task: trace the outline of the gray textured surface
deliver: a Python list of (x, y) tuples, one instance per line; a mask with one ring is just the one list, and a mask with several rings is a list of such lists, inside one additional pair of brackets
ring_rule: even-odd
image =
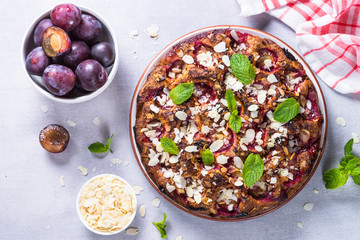
[[(120, 47), (120, 63), (116, 78), (106, 91), (94, 99), (85, 103), (70, 105), (53, 102), (44, 97), (29, 83), (20, 58), (22, 38), (30, 22), (44, 11), (51, 8), (60, 1), (7, 1), (2, 1), (0, 20), (1, 43), (0, 48), (1, 53), (0, 122), (1, 149), (2, 155), (0, 162), (0, 203), (2, 207), (0, 214), (0, 239), (160, 239), (159, 234), (150, 222), (162, 219), (163, 211), (168, 214), (168, 239), (174, 239), (181, 234), (184, 240), (194, 239), (356, 239), (360, 234), (360, 221), (358, 215), (360, 208), (360, 187), (349, 181), (347, 185), (337, 190), (326, 190), (322, 181), (322, 172), (336, 165), (341, 157), (343, 145), (351, 136), (351, 132), (360, 133), (360, 126), (358, 122), (360, 100), (359, 96), (344, 96), (336, 93), (321, 82), (327, 103), (329, 118), (328, 140), (323, 158), (315, 174), (303, 191), (285, 206), (272, 213), (260, 218), (244, 222), (223, 223), (200, 219), (180, 211), (162, 198), (150, 185), (138, 167), (129, 142), (128, 121), (131, 97), (136, 84), (146, 66), (158, 51), (175, 39), (191, 31), (207, 26), (223, 24), (235, 24), (253, 27), (266, 31), (280, 38), (296, 49), (295, 34), (289, 28), (278, 21), (264, 14), (245, 19), (238, 16), (240, 11), (235, 0), (214, 1), (198, 0), (173, 1), (157, 0), (147, 1), (133, 0), (111, 1), (72, 1), (95, 10), (106, 18), (116, 33)], [(81, 185), (91, 177), (102, 173), (115, 173), (127, 179), (131, 184), (143, 186), (145, 189), (138, 198), (139, 205), (145, 204), (147, 208), (146, 217), (136, 216), (132, 226), (139, 228), (140, 233), (136, 236), (128, 236), (123, 233), (113, 236), (98, 236), (88, 231), (78, 219), (75, 208), (75, 199)], [(38, 143), (38, 132), (49, 123), (57, 123), (66, 127), (71, 135), (71, 142), (64, 153), (56, 155), (47, 154)], [(104, 140), (112, 133), (116, 133), (113, 145), (114, 154), (101, 159), (95, 157), (86, 149), (90, 143), (99, 140)], [(153, 23), (158, 24), (160, 31), (160, 37), (156, 42), (148, 37), (146, 29)], [(129, 162), (129, 166), (110, 166), (112, 156)], [(345, 128), (334, 124), (337, 116), (345, 117), (347, 124)], [(83, 177), (77, 169), (80, 164), (89, 169), (89, 176)], [(134, 29), (139, 29), (139, 39), (129, 39), (129, 32)], [(161, 200), (160, 208), (151, 207), (151, 200), (158, 196)], [(307, 202), (315, 203), (312, 211), (305, 211), (302, 206)], [(65, 187), (59, 187), (58, 179), (61, 175), (65, 176)], [(101, 119), (101, 123), (98, 127), (92, 123), (92, 119), (97, 116)], [(75, 127), (70, 127), (66, 122), (69, 118), (77, 123)], [(45, 104), (50, 108), (46, 114), (39, 108)], [(296, 225), (298, 221), (303, 222), (303, 230)], [(355, 145), (355, 152), (360, 153), (360, 145)], [(134, 60), (133, 49), (136, 50), (138, 58)], [(319, 194), (312, 193), (314, 188), (319, 189)], [(91, 171), (96, 166), (96, 172)]]

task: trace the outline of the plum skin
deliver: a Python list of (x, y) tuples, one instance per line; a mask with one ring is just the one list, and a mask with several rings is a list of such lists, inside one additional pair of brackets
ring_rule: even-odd
[(50, 60), (43, 50), (42, 47), (36, 47), (27, 55), (26, 60), (26, 68), (29, 73), (34, 75), (38, 75), (41, 76), (46, 67), (49, 65), (50, 61)]
[(75, 86), (76, 81), (76, 77), (72, 70), (62, 65), (54, 64), (52, 64), (47, 67), (44, 71), (43, 75), (43, 79), (45, 86), (48, 90), (48, 91), (57, 96), (63, 96), (70, 92)]
[(89, 58), (90, 52), (90, 50), (88, 46), (85, 42), (80, 41), (76, 41), (72, 43), (72, 44), (70, 52), (65, 55), (64, 54), (63, 60), (65, 64), (66, 65), (71, 68), (76, 68), (78, 64), (79, 64), (83, 61)]
[(108, 67), (114, 63), (115, 55), (114, 49), (113, 48), (111, 44), (107, 42), (102, 42), (95, 44), (91, 49), (91, 56), (96, 60), (101, 63), (104, 67)]
[(44, 32), (47, 28), (52, 27), (53, 25), (52, 21), (49, 19), (43, 19), (43, 20), (39, 22), (34, 31), (34, 44), (37, 46), (41, 46), (42, 38), (42, 36)]
[(72, 32), (75, 37), (81, 40), (86, 42), (90, 42), (90, 43), (94, 41), (101, 35), (102, 31), (102, 26), (100, 22), (94, 17), (90, 15), (86, 14), (82, 14), (82, 18), (80, 23)]
[(59, 27), (68, 32), (72, 30), (80, 24), (81, 18), (82, 13), (80, 9), (76, 6), (72, 4), (61, 4), (54, 7), (50, 14), (50, 17), (54, 25)]
[(77, 78), (77, 82), (80, 87), (87, 91), (94, 91), (100, 88), (106, 83), (107, 79), (107, 73), (104, 67), (97, 61), (92, 59), (88, 59), (80, 63), (76, 69), (75, 73)]
[(67, 130), (63, 127), (59, 125), (55, 124), (50, 124), (40, 131), (39, 137), (39, 141), (42, 147), (49, 152), (54, 153), (58, 153), (64, 151), (66, 148), (70, 139), (70, 136)]

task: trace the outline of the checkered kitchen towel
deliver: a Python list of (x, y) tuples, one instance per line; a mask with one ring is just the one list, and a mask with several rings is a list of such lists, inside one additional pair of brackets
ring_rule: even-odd
[(267, 11), (272, 15), (278, 18), (295, 30), (297, 43), (303, 56), (314, 71), (322, 80), (332, 88), (342, 93), (356, 93), (360, 94), (360, 0), (300, 0), (296, 1), (292, 0), (237, 0), (241, 8), (241, 16), (248, 16)]

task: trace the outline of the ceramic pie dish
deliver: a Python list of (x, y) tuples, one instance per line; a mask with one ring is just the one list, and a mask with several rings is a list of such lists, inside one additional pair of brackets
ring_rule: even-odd
[[(325, 104), (319, 84), (310, 69), (300, 56), (285, 43), (273, 36), (258, 30), (239, 26), (216, 26), (198, 30), (182, 37), (172, 43), (159, 53), (145, 70), (135, 90), (130, 113), (130, 131), (133, 148), (139, 164), (145, 175), (157, 191), (177, 207), (189, 213), (209, 219), (229, 221), (250, 219), (270, 212), (282, 206), (296, 195), (310, 179), (319, 163), (325, 145), (327, 120)], [(249, 59), (255, 70), (257, 76), (251, 84), (245, 85), (236, 79), (230, 67), (230, 57), (237, 53), (241, 53)], [(259, 155), (264, 163), (264, 171), (261, 178), (252, 186), (245, 186), (242, 171), (245, 160), (251, 153)], [(289, 122), (281, 123), (274, 120), (273, 113), (277, 105), (289, 98), (295, 98), (300, 105), (300, 113)], [(225, 96), (226, 90), (232, 90), (237, 101), (238, 114), (242, 120), (241, 131), (235, 132), (229, 125), (230, 114)], [(184, 83), (194, 84), (194, 90), (190, 98), (184, 102), (175, 104), (169, 97), (169, 92), (177, 86)], [(170, 154), (161, 148), (160, 139), (165, 137), (172, 139), (179, 149), (179, 153)], [(200, 155), (208, 148), (214, 155), (215, 162), (206, 166)]]

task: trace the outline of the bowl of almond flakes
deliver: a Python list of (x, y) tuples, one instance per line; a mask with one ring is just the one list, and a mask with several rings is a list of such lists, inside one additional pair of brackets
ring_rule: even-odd
[(119, 233), (128, 227), (135, 217), (137, 203), (135, 194), (130, 184), (121, 177), (111, 174), (101, 174), (92, 178), (83, 185), (79, 192), (76, 204), (78, 215), (82, 223), (91, 231), (97, 234), (104, 235), (111, 235)]

